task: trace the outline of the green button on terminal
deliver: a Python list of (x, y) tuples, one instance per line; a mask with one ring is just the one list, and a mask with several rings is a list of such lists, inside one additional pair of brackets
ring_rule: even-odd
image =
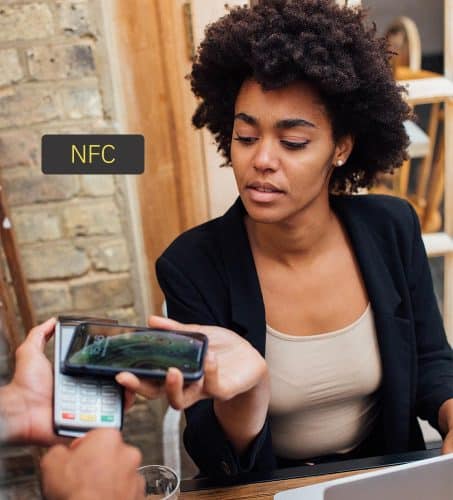
[(104, 422), (113, 422), (114, 418), (114, 416), (110, 415), (105, 415), (101, 416), (101, 421)]

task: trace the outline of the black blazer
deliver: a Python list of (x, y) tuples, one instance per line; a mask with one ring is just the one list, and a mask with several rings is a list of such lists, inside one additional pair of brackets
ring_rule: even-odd
[[(428, 262), (422, 240), (417, 216), (408, 203), (400, 199), (386, 196), (368, 195), (364, 196), (331, 196), (330, 203), (348, 233), (358, 261), (374, 314), (383, 370), (381, 393), (381, 410), (377, 428), (357, 453), (362, 456), (402, 452), (425, 448), (416, 416), (426, 419), (437, 429), (438, 410), (442, 403), (453, 396), (453, 355), (447, 341), (434, 293)], [(185, 323), (212, 324), (229, 328), (243, 336), (264, 356), (266, 332), (264, 303), (243, 219), (246, 211), (239, 198), (225, 215), (185, 232), (173, 242), (156, 263), (157, 276), (166, 299), (169, 317)], [(202, 473), (211, 476), (234, 475), (241, 472), (276, 468), (268, 422), (243, 456), (238, 457), (227, 440), (214, 414), (212, 400), (204, 400), (186, 410), (187, 425), (184, 435), (185, 446)]]

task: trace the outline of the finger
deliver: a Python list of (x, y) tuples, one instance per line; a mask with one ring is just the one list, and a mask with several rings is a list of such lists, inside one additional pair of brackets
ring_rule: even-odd
[(52, 335), (54, 331), (56, 323), (56, 318), (52, 317), (43, 323), (31, 329), (26, 338), (25, 342), (32, 344), (36, 347), (43, 351), (46, 343)]
[(219, 373), (219, 366), (217, 362), (217, 358), (214, 352), (208, 351), (206, 354), (204, 369), (204, 390), (207, 394), (209, 396), (225, 401), (232, 398), (235, 394), (234, 394), (224, 386), (222, 386)]
[(54, 446), (46, 453), (42, 459), (40, 464), (42, 469), (46, 469), (53, 466), (52, 464), (63, 464), (66, 460), (69, 453), (68, 448), (63, 445), (58, 444)]
[(206, 370), (210, 372), (217, 369), (217, 357), (214, 351), (208, 349), (205, 356), (204, 363), (204, 370), (206, 373)]
[(220, 394), (219, 388), (218, 373), (218, 365), (216, 356), (214, 352), (208, 350), (205, 357), (204, 370), (204, 390), (211, 396), (216, 397), (223, 398), (224, 395)]
[(99, 428), (88, 431), (81, 439), (81, 442), (76, 446), (78, 447), (83, 444), (87, 444), (85, 449), (91, 449), (95, 445), (98, 449), (113, 448), (118, 446), (123, 443), (121, 432), (117, 429), (113, 428)]
[(209, 396), (204, 392), (204, 377), (196, 381), (191, 382), (187, 385), (185, 385), (183, 390), (184, 402), (184, 408), (186, 408), (201, 400), (201, 399), (205, 399)]
[(136, 396), (135, 392), (125, 389), (124, 394), (124, 408), (126, 411), (130, 409), (134, 404), (135, 402)]
[(123, 386), (128, 390), (133, 393), (137, 393), (149, 399), (155, 399), (162, 395), (164, 390), (162, 385), (157, 382), (146, 381), (137, 377), (133, 374), (129, 372), (122, 372), (116, 375), (115, 379), (119, 384)]
[[(167, 374), (168, 386), (170, 391), (175, 391), (168, 399), (171, 406), (177, 409), (184, 409), (193, 404), (212, 395), (216, 395), (218, 391), (217, 386), (217, 363), (215, 355), (211, 352), (208, 352), (205, 358), (204, 369), (204, 376), (198, 380), (185, 385), (182, 373), (178, 370), (174, 368), (169, 369), (170, 379)], [(211, 380), (210, 387), (213, 393), (208, 393), (205, 385), (207, 375), (210, 379), (214, 378), (215, 384)], [(182, 393), (177, 392), (172, 386), (173, 383), (177, 388), (178, 386), (180, 376), (183, 380)], [(170, 397), (175, 398), (170, 401)], [(167, 398), (169, 395), (167, 390), (167, 392)]]
[(122, 445), (122, 453), (126, 458), (125, 462), (130, 466), (136, 469), (141, 465), (142, 459), (142, 454), (140, 450), (134, 446), (128, 445)]
[(136, 489), (136, 494), (135, 499), (138, 500), (143, 500), (144, 494), (146, 494), (145, 486), (146, 486), (145, 480), (144, 476), (138, 473), (137, 472), (136, 482), (137, 480)]
[(76, 449), (83, 441), (84, 437), (83, 436), (81, 437), (76, 438), (70, 443), (69, 448), (72, 450)]
[(446, 454), (453, 453), (453, 436), (450, 436), (448, 433), (445, 439), (444, 439), (442, 447), (441, 454)]
[(180, 410), (184, 408), (184, 397), (183, 390), (184, 382), (182, 372), (176, 368), (172, 367), (168, 369), (168, 370), (165, 382), (165, 388), (168, 400), (170, 405), (175, 409)]
[(202, 327), (196, 324), (184, 324), (171, 319), (153, 315), (149, 317), (148, 323), (151, 328), (155, 328), (167, 330), (176, 330), (188, 332), (199, 332)]

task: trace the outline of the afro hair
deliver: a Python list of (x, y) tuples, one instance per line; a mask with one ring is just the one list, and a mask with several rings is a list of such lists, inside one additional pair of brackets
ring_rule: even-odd
[(337, 193), (352, 193), (363, 187), (370, 187), (380, 172), (391, 172), (407, 158), (408, 139), (403, 122), (412, 117), (411, 109), (403, 98), (404, 89), (396, 84), (391, 71), (390, 56), (386, 40), (376, 36), (376, 27), (366, 25), (364, 11), (360, 8), (339, 7), (333, 0), (262, 0), (258, 6), (233, 8), (228, 14), (206, 28), (205, 37), (198, 50), (190, 76), (192, 91), (201, 100), (193, 117), (193, 124), (198, 128), (207, 127), (213, 134), (227, 165), (231, 163), (230, 151), (235, 101), (243, 81), (252, 77), (266, 90), (281, 88), (295, 81), (308, 81), (319, 91), (332, 124), (334, 141), (348, 133), (354, 137), (354, 149), (343, 167), (335, 169), (330, 182), (330, 191)]

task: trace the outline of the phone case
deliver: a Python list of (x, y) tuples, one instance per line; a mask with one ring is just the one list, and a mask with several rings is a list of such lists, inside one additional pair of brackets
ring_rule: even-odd
[[(164, 380), (166, 376), (166, 370), (159, 369), (153, 370), (133, 368), (127, 370), (108, 367), (101, 367), (93, 365), (77, 366), (73, 366), (64, 359), (62, 369), (63, 373), (80, 376), (84, 376), (93, 375), (99, 377), (111, 378), (122, 371), (128, 371), (140, 377), (149, 378), (159, 380)], [(203, 375), (203, 363), (201, 363), (201, 369), (195, 373), (182, 370), (183, 376), (185, 382), (192, 382), (200, 379)], [(201, 358), (203, 361), (208, 343), (208, 338), (204, 335), (198, 332), (196, 339), (203, 341), (203, 348)], [(148, 330), (152, 331), (153, 329), (136, 325), (115, 324), (120, 328), (128, 328)], [(105, 323), (91, 321), (89, 322), (81, 322), (80, 325), (87, 324), (97, 326), (101, 326)], [(170, 331), (169, 332), (180, 334), (186, 334), (188, 332)]]

